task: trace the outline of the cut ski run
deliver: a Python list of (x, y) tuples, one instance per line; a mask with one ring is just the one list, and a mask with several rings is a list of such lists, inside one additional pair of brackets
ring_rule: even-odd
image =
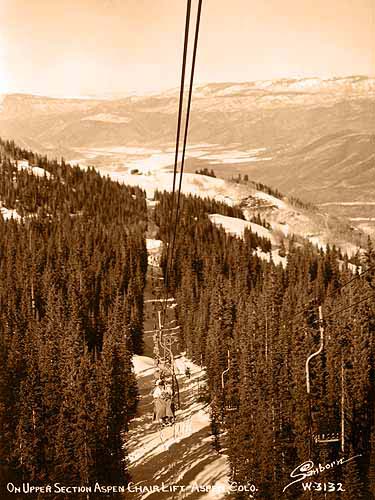
[[(218, 453), (213, 448), (209, 414), (210, 406), (200, 397), (205, 389), (206, 371), (178, 353), (178, 345), (174, 348), (175, 366), (180, 391), (180, 408), (176, 412), (175, 424), (165, 427), (153, 421), (153, 399), (151, 393), (154, 387), (153, 333), (146, 333), (155, 329), (157, 320), (157, 310), (161, 308), (163, 299), (159, 299), (161, 288), (159, 284), (162, 280), (161, 271), (158, 265), (161, 249), (161, 243), (154, 239), (155, 231), (152, 227), (148, 231), (147, 245), (149, 256), (149, 263), (145, 296), (144, 352), (147, 356), (134, 356), (133, 361), (138, 383), (139, 399), (137, 415), (131, 423), (126, 441), (131, 481), (129, 488), (132, 493), (130, 498), (139, 499), (149, 498), (156, 499), (183, 498), (195, 499), (202, 498), (223, 498), (223, 489), (227, 490), (229, 467), (225, 452)], [(167, 321), (174, 321), (174, 306), (168, 302), (167, 313)], [(185, 368), (190, 367), (191, 378), (185, 376)], [(209, 491), (197, 491), (199, 487), (207, 487)]]
[[(176, 421), (174, 425), (162, 428), (152, 421), (153, 405), (150, 391), (153, 385), (153, 371), (152, 367), (138, 375), (138, 385), (141, 399), (139, 405), (138, 415), (131, 425), (129, 433), (128, 449), (130, 465), (129, 469), (134, 486), (146, 488), (138, 493), (133, 493), (132, 497), (137, 499), (150, 498), (156, 499), (163, 498), (222, 498), (223, 494), (196, 492), (197, 486), (210, 485), (225, 486), (227, 474), (227, 460), (225, 455), (219, 454), (213, 450), (210, 432), (208, 409), (204, 404), (197, 401), (200, 380), (202, 373), (199, 367), (189, 363), (192, 373), (191, 377), (188, 381), (184, 375), (178, 376), (181, 396), (181, 410), (176, 411)], [(177, 490), (174, 495), (168, 488), (174, 485), (183, 485), (187, 489), (183, 492)], [(156, 485), (161, 488), (164, 483), (166, 492), (158, 492), (146, 491)]]

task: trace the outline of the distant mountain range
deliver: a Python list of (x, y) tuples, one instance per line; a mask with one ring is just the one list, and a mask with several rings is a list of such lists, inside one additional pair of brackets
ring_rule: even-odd
[[(291, 79), (237, 83), (215, 83), (195, 86), (193, 97), (187, 169), (192, 171), (198, 168), (213, 168), (218, 175), (227, 176), (241, 174), (273, 186), (290, 195), (296, 195), (307, 201), (318, 203), (364, 202), (375, 197), (375, 80), (364, 75), (322, 80), (317, 78)], [(0, 100), (0, 135), (39, 152), (97, 166), (119, 170), (133, 167), (153, 159), (157, 162), (159, 154), (165, 167), (173, 163), (172, 149), (175, 140), (178, 93), (177, 88), (158, 94), (139, 96), (134, 95), (117, 99), (61, 99), (19, 94), (3, 95)], [(342, 210), (342, 205), (339, 212), (352, 218), (360, 218), (362, 213), (358, 203), (355, 209)], [(365, 217), (371, 219), (375, 214), (375, 206), (370, 212), (367, 205)], [(337, 211), (337, 205), (327, 205), (327, 210)]]

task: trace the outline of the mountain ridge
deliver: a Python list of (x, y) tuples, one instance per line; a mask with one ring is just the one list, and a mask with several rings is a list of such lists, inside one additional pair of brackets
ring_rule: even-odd
[[(286, 78), (264, 79), (241, 81), (227, 81), (200, 83), (194, 84), (194, 90), (210, 89), (214, 92), (215, 88), (219, 91), (233, 87), (244, 90), (245, 88), (275, 90), (282, 88), (299, 89), (316, 89), (321, 90), (324, 88), (331, 90), (350, 89), (352, 92), (357, 87), (359, 91), (368, 90), (375, 90), (375, 76), (363, 75), (349, 75), (325, 78), (319, 77)], [(7, 92), (0, 94), (0, 99), (8, 96), (65, 101), (94, 101), (105, 102), (111, 100), (121, 100), (173, 95), (179, 93), (179, 87), (174, 87), (166, 90), (139, 93), (134, 91), (130, 92), (126, 92), (106, 93), (94, 95), (76, 96), (64, 96), (37, 94), (30, 92)], [(199, 92), (195, 97), (199, 96)]]

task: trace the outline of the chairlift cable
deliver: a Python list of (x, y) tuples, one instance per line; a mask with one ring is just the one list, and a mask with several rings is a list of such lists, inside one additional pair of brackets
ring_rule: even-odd
[[(183, 168), (186, 147), (193, 82), (195, 63), (196, 58), (198, 37), (202, 0), (199, 0), (199, 4), (197, 14), (196, 28), (194, 45), (193, 58), (188, 99), (188, 103), (185, 120), (185, 127), (180, 179), (177, 198), (177, 204), (176, 213), (174, 219), (175, 196), (177, 175), (177, 169), (181, 128), (183, 109), (183, 99), (185, 78), (187, 53), (189, 33), (189, 29), (191, 6), (191, 0), (187, 0), (187, 5), (185, 27), (184, 47), (181, 78), (177, 126), (175, 158), (173, 176), (173, 182), (171, 206), (171, 219), (172, 225), (169, 232), (169, 236), (167, 246), (167, 255), (164, 285), (166, 299), (168, 298), (169, 279), (174, 258), (174, 251), (179, 215), (179, 206), (182, 182)], [(159, 319), (160, 335), (166, 319), (167, 305), (167, 300), (165, 300)], [(176, 382), (178, 391), (178, 382), (172, 366), (172, 383)], [(175, 458), (172, 452), (172, 475), (174, 474)], [(170, 347), (171, 365), (173, 364), (173, 358), (172, 347)], [(173, 227), (173, 219), (175, 223)], [(162, 433), (161, 440), (163, 440)], [(173, 497), (175, 496), (173, 491)]]
[[(175, 216), (173, 225), (173, 213), (175, 185), (177, 170), (178, 144), (176, 144), (176, 150), (174, 176), (172, 199), (172, 210), (171, 215), (173, 235), (172, 242), (169, 239), (167, 258), (167, 264), (165, 278), (166, 295), (168, 292), (169, 278), (171, 271), (174, 258), (176, 237), (179, 217), (180, 202), (185, 155), (188, 133), (194, 78), (195, 68), (197, 52), (202, 4), (202, 0), (199, 0), (197, 14), (195, 29), (194, 42), (189, 88), (188, 101), (185, 119), (184, 137), (179, 182), (177, 197), (177, 204)], [(182, 109), (183, 87), (183, 82), (181, 79), (180, 98), (180, 103), (179, 110)], [(187, 40), (185, 40), (184, 51), (184, 68), (183, 72), (185, 73), (186, 61), (186, 56)], [(167, 304), (164, 304), (163, 313), (163, 324), (165, 321), (167, 308)], [(179, 138), (180, 130), (178, 127), (178, 140)], [(185, 31), (185, 37), (189, 33)], [(189, 6), (190, 4), (190, 0), (188, 0)], [(181, 117), (179, 113), (179, 120)]]
[[(186, 65), (188, 44), (189, 40), (190, 15), (191, 13), (191, 0), (187, 0), (187, 4), (185, 20), (185, 29), (182, 65), (180, 87), (177, 125), (176, 137), (175, 154), (173, 176), (172, 196), (171, 203), (171, 221), (173, 219), (175, 200), (175, 195), (177, 172), (179, 148), (183, 110), (183, 101), (185, 82)], [(173, 256), (171, 252), (171, 246), (173, 230), (173, 226), (171, 226), (168, 233), (167, 246), (167, 252), (164, 284), (165, 292), (165, 302), (162, 308), (162, 320), (161, 325), (165, 324), (165, 320), (167, 308), (167, 304), (169, 280), (170, 270), (172, 266)]]
[[(185, 27), (183, 55), (180, 88), (179, 101), (177, 125), (175, 153), (173, 177), (172, 196), (171, 216), (173, 220), (175, 192), (177, 175), (177, 171), (179, 148), (183, 107), (183, 100), (185, 81), (186, 64), (189, 35), (190, 18), (191, 8), (191, 0), (187, 0), (187, 5)], [(167, 251), (167, 261), (165, 285), (167, 288), (168, 284), (168, 271), (169, 261), (171, 257), (170, 254), (170, 250), (172, 227), (169, 236)]]
[[(338, 310), (334, 310), (324, 316), (328, 317), (340, 314), (340, 313), (345, 311), (362, 303), (372, 298), (374, 298), (375, 300), (375, 294), (371, 294), (367, 296), (358, 301), (343, 308)], [(320, 320), (316, 320), (312, 323), (316, 323)]]
[[(347, 286), (356, 280), (360, 278), (369, 272), (373, 270), (375, 270), (375, 265), (372, 265), (365, 270), (361, 273), (356, 275), (348, 281), (334, 290), (328, 294), (327, 294), (325, 298), (330, 297), (334, 295)], [(311, 305), (300, 310), (293, 315), (291, 319), (293, 320), (296, 317), (305, 312), (307, 312), (311, 310), (312, 303), (316, 302), (319, 300), (316, 298), (314, 298), (309, 301)]]
[(192, 63), (189, 88), (188, 101), (187, 105), (185, 125), (183, 146), (180, 170), (180, 175), (177, 199), (176, 215), (175, 218), (174, 233), (172, 245), (172, 259), (174, 253), (176, 234), (177, 224), (179, 215), (180, 203), (184, 165), (186, 149), (188, 134), (190, 114), (192, 97), (194, 77), (198, 44), (201, 13), (202, 4), (202, 0), (199, 0), (196, 23)]

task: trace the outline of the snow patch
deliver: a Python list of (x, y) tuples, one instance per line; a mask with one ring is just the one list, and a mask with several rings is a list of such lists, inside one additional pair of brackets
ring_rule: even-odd
[(272, 230), (275, 231), (280, 231), (284, 236), (288, 236), (289, 232), (290, 234), (290, 229), (289, 224), (285, 223), (280, 223), (274, 222), (276, 223), (271, 223)]
[(28, 160), (20, 160), (18, 161), (17, 162), (17, 168), (20, 172), (22, 170), (26, 170), (36, 176), (43, 177), (45, 176), (47, 179), (51, 179), (51, 175), (49, 172), (42, 168), (33, 166), (29, 164)]
[(275, 242), (271, 232), (266, 228), (255, 223), (240, 219), (219, 214), (210, 214), (209, 217), (214, 224), (222, 226), (226, 232), (240, 237), (243, 237), (245, 229), (249, 229), (260, 237), (267, 238), (274, 244)]
[(89, 116), (82, 119), (82, 121), (94, 121), (98, 122), (115, 123), (128, 123), (132, 120), (131, 119), (127, 117), (105, 113), (100, 113), (98, 114)]
[(147, 357), (146, 356), (134, 355), (132, 359), (132, 361), (134, 369), (134, 373), (138, 376), (145, 376), (149, 374), (144, 372), (149, 372), (150, 370), (154, 370), (155, 366), (155, 364), (153, 358)]
[(208, 500), (213, 499), (223, 499), (225, 495), (230, 489), (229, 479), (230, 469), (227, 455), (223, 454), (222, 455), (203, 468), (203, 469), (196, 477), (194, 481), (191, 485), (197, 484), (200, 485), (208, 485), (210, 489), (208, 493), (201, 498)]
[(271, 252), (267, 253), (263, 251), (258, 247), (256, 250), (256, 254), (259, 258), (268, 262), (271, 262), (271, 258), (272, 258), (272, 262), (276, 265), (277, 265), (281, 264), (283, 268), (286, 268), (287, 264), (287, 258), (285, 257), (281, 257), (279, 254), (278, 250), (272, 250)]
[(280, 209), (287, 209), (287, 207), (286, 203), (279, 199), (273, 196), (268, 194), (261, 191), (257, 191), (254, 196), (257, 198), (267, 202), (268, 203)]
[(151, 200), (147, 198), (146, 199), (146, 203), (148, 207), (152, 208), (156, 207), (159, 203), (159, 201), (157, 200)]
[(147, 174), (165, 167), (171, 166), (174, 161), (174, 153), (165, 153), (161, 154), (159, 153), (157, 154), (153, 154), (146, 158), (143, 157), (138, 159), (132, 160), (126, 160), (126, 165), (142, 173)]
[(323, 242), (322, 241), (320, 237), (320, 236), (315, 235), (317, 236), (307, 236), (307, 238), (312, 244), (316, 246), (320, 249), (326, 250), (327, 245)]
[(353, 217), (348, 219), (351, 221), (373, 221), (371, 222), (375, 221), (375, 217)]
[(270, 157), (258, 157), (259, 153), (263, 153), (267, 148), (256, 148), (258, 149), (245, 150), (241, 151), (237, 150), (231, 150), (220, 152), (206, 154), (208, 153), (204, 151), (195, 151), (193, 155), (190, 151), (189, 156), (194, 156), (206, 160), (210, 161), (216, 164), (225, 164), (244, 163), (260, 161), (268, 161), (273, 159)]
[[(191, 373), (190, 379), (182, 379), (186, 382), (183, 387), (182, 380), (179, 381), (181, 395), (181, 390), (186, 391), (189, 403), (182, 410), (178, 410), (176, 414), (176, 422), (174, 426), (168, 427), (160, 430), (157, 424), (150, 421), (151, 416), (151, 410), (147, 410), (148, 414), (141, 414), (133, 420), (134, 424), (140, 423), (141, 430), (133, 425), (129, 433), (128, 449), (131, 467), (146, 463), (152, 457), (158, 456), (168, 450), (171, 446), (184, 440), (199, 432), (203, 429), (207, 429), (207, 438), (209, 435), (210, 419), (205, 407), (204, 403), (195, 401), (195, 388), (198, 381), (205, 373), (202, 369), (183, 356), (177, 358), (180, 367), (189, 366)], [(133, 363), (138, 374), (138, 384), (144, 387), (150, 386), (145, 377), (151, 376), (154, 369), (154, 361), (150, 358), (142, 356), (133, 356)], [(150, 394), (146, 392), (145, 398), (151, 398)]]
[(186, 360), (186, 358), (177, 358), (173, 361), (175, 361), (175, 366), (176, 372), (180, 374), (184, 374), (188, 366), (190, 367)]
[(146, 239), (146, 246), (148, 254), (148, 264), (151, 266), (159, 266), (162, 251), (162, 247), (163, 243), (161, 240), (151, 239)]
[[(221, 201), (225, 201), (228, 205), (233, 205), (238, 203), (242, 197), (238, 187), (227, 182), (223, 179), (191, 173), (184, 173), (182, 183), (182, 193), (195, 195), (203, 197), (209, 197)], [(145, 175), (132, 175), (128, 172), (117, 172), (110, 170), (100, 169), (104, 175), (109, 175), (111, 179), (129, 185), (135, 185), (146, 191), (147, 198), (152, 199), (156, 189), (168, 191), (172, 191), (173, 181), (173, 172), (156, 170)], [(179, 185), (180, 177), (177, 173), (176, 184)]]
[(5, 207), (1, 207), (0, 210), (0, 212), (4, 220), (14, 219), (15, 220), (21, 220), (21, 216), (18, 214), (16, 210), (12, 209), (8, 209)]

